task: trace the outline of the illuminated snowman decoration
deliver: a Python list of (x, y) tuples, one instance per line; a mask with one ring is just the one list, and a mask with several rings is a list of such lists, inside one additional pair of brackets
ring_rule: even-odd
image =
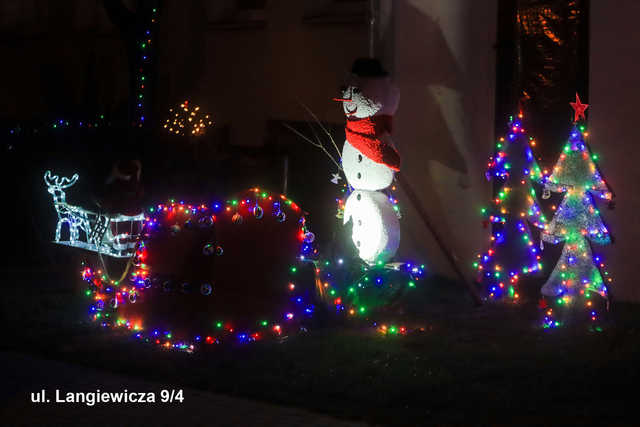
[(400, 169), (400, 158), (391, 138), (391, 122), (399, 101), (399, 92), (376, 59), (357, 59), (354, 64), (349, 84), (337, 100), (342, 102), (347, 121), (345, 129), (346, 137), (342, 153), (342, 166), (347, 180), (353, 190), (346, 201), (343, 218), (345, 224), (352, 220), (352, 240), (358, 249), (360, 258), (370, 264), (380, 261), (385, 262), (393, 257), (399, 245), (400, 235), (398, 217), (387, 195), (381, 191), (392, 185), (394, 175)]

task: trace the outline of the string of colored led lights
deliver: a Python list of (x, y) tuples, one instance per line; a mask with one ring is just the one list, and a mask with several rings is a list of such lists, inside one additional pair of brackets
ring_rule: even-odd
[(145, 117), (148, 99), (150, 95), (149, 72), (152, 62), (152, 49), (153, 37), (152, 30), (156, 27), (158, 8), (151, 8), (151, 15), (147, 27), (140, 36), (137, 44), (139, 48), (139, 59), (136, 80), (137, 89), (136, 98), (136, 106), (133, 125), (142, 128), (145, 122)]
[(520, 296), (517, 286), (519, 278), (523, 275), (529, 275), (542, 269), (539, 251), (534, 244), (529, 224), (543, 229), (547, 221), (539, 206), (533, 183), (542, 179), (542, 172), (535, 159), (532, 150), (536, 143), (532, 137), (528, 137), (522, 123), (523, 113), (510, 117), (507, 137), (500, 138), (496, 145), (496, 155), (490, 158), (486, 175), (488, 180), (496, 180), (501, 185), (491, 207), (482, 209), (482, 214), (486, 217), (485, 226), (492, 225), (492, 231), (489, 249), (483, 254), (478, 255), (474, 265), (490, 299), (502, 299), (507, 297), (512, 301), (517, 301)]
[(406, 325), (384, 322), (373, 318), (383, 316), (379, 313), (417, 287), (417, 282), (423, 278), (425, 273), (425, 266), (407, 262), (401, 262), (385, 264), (381, 261), (372, 266), (355, 259), (350, 263), (339, 257), (336, 261), (324, 260), (318, 260), (314, 261), (316, 277), (316, 288), (327, 304), (333, 307), (335, 313), (349, 318), (365, 320), (379, 332), (383, 334), (405, 334), (421, 328), (413, 328)]

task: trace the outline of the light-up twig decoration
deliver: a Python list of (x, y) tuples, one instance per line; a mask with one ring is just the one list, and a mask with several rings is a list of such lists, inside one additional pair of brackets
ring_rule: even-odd
[(179, 135), (186, 135), (199, 136), (204, 134), (207, 127), (213, 125), (209, 115), (201, 112), (199, 106), (192, 106), (185, 100), (179, 107), (169, 109), (170, 116), (165, 122), (163, 126), (170, 134)]

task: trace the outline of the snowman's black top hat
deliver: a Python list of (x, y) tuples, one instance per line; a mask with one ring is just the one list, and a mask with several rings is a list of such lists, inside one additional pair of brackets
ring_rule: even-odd
[(359, 58), (354, 61), (352, 66), (351, 73), (357, 76), (362, 77), (384, 77), (390, 75), (382, 66), (379, 60), (374, 58)]

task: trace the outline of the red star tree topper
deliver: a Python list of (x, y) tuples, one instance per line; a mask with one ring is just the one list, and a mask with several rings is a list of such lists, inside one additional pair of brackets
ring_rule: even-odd
[(587, 104), (582, 104), (579, 97), (578, 93), (576, 93), (576, 102), (570, 102), (571, 107), (574, 109), (574, 123), (576, 123), (580, 118), (585, 119), (586, 119), (585, 114), (584, 114), (589, 105)]

